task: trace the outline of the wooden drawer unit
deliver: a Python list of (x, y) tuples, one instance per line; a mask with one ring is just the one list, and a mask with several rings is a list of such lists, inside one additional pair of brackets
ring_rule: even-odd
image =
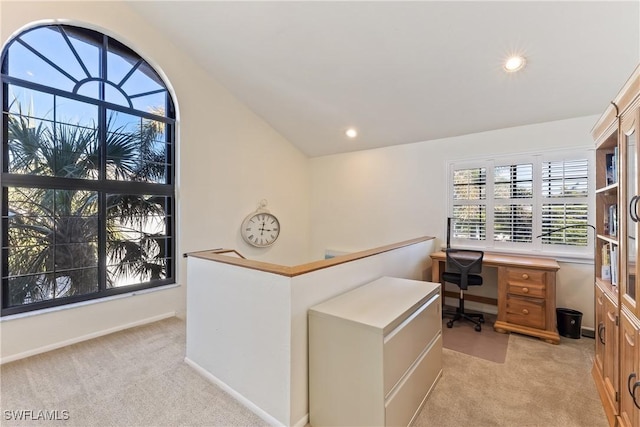
[(507, 289), (506, 302), (506, 318), (507, 322), (523, 326), (540, 329), (544, 329), (546, 318), (545, 313), (546, 273), (542, 271), (518, 268), (505, 268), (506, 284)]
[(344, 425), (358, 426), (410, 425), (442, 373), (442, 350), (440, 284), (413, 280), (384, 277), (310, 308), (309, 313), (309, 404), (310, 424), (315, 427)]
[(556, 329), (555, 296), (555, 270), (535, 268), (503, 266), (498, 268), (498, 299), (499, 303), (498, 318), (493, 328), (500, 332), (516, 332), (536, 336), (550, 343), (559, 343), (559, 336)]
[(544, 298), (546, 290), (545, 278), (546, 278), (545, 272), (541, 271), (534, 271), (523, 269), (507, 268), (507, 292), (510, 296), (511, 294), (531, 297)]
[(515, 324), (534, 328), (543, 329), (545, 328), (545, 312), (544, 299), (538, 298), (529, 298), (512, 295), (508, 295), (507, 300), (507, 322)]

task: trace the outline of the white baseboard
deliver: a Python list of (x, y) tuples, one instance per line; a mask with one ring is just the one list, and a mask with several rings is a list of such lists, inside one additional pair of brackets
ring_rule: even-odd
[[(235, 399), (266, 422), (273, 426), (282, 426), (286, 425), (281, 422), (268, 413), (221, 380), (187, 357), (185, 357), (184, 361), (201, 375), (205, 378), (231, 395)], [(300, 420), (295, 426), (305, 426), (306, 424), (299, 424)], [(304, 417), (305, 420), (308, 417)]]
[(294, 424), (293, 423), (293, 427), (302, 427), (306, 426), (309, 422), (309, 414), (304, 415), (299, 421)]
[(151, 323), (171, 317), (175, 317), (176, 313), (173, 311), (137, 321), (98, 331), (88, 334), (76, 337), (37, 348), (5, 357), (0, 358), (0, 365), (6, 363), (43, 353), (74, 344), (130, 328)]

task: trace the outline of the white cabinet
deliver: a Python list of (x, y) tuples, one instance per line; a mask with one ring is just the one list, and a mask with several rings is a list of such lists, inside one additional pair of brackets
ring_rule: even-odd
[(407, 426), (413, 421), (442, 372), (442, 350), (440, 284), (406, 279), (384, 277), (310, 308), (309, 313), (309, 389), (310, 423), (313, 427), (328, 426)]

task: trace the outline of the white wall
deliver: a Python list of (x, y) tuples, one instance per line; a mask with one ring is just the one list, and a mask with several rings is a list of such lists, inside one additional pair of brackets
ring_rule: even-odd
[[(267, 124), (236, 99), (164, 36), (159, 29), (150, 26), (134, 10), (119, 2), (9, 2), (3, 0), (0, 4), (0, 40), (4, 46), (11, 36), (35, 22), (57, 20), (99, 30), (123, 42), (138, 52), (160, 72), (173, 90), (178, 108), (178, 179), (177, 250), (178, 282), (182, 286), (143, 295), (101, 303), (98, 316), (91, 310), (74, 308), (24, 319), (2, 320), (2, 361), (35, 351), (34, 346), (51, 348), (51, 331), (57, 331), (56, 340), (61, 343), (92, 333), (111, 330), (128, 322), (132, 324), (173, 313), (185, 314), (186, 261), (181, 257), (181, 253), (218, 247), (235, 248), (249, 258), (292, 264), (308, 262), (309, 198), (308, 159)], [(259, 201), (264, 198), (268, 200), (268, 208), (279, 217), (282, 227), (279, 243), (268, 249), (255, 249), (245, 244), (239, 235), (239, 227), (245, 216), (256, 209)]]
[[(318, 258), (326, 249), (341, 250), (364, 247), (373, 247), (422, 235), (436, 236), (443, 242), (446, 234), (447, 190), (447, 162), (478, 157), (564, 148), (595, 147), (589, 132), (599, 116), (579, 118), (519, 127), (385, 148), (315, 158), (311, 159), (311, 255)], [(557, 278), (557, 305), (583, 311), (583, 326), (594, 327), (592, 264), (580, 264), (562, 263)], [(481, 294), (496, 297), (498, 291), (484, 285)]]

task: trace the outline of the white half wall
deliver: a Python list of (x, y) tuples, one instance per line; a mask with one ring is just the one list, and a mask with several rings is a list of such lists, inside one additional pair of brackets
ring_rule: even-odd
[[(309, 223), (309, 188), (308, 159), (269, 125), (238, 100), (188, 56), (178, 49), (161, 29), (148, 24), (144, 17), (122, 2), (98, 1), (0, 1), (0, 41), (3, 47), (12, 36), (36, 23), (55, 22), (85, 26), (105, 33), (128, 45), (149, 62), (163, 77), (174, 95), (177, 107), (177, 282), (181, 287), (159, 293), (153, 297), (134, 295), (135, 304), (118, 299), (105, 302), (90, 322), (86, 322), (85, 309), (71, 308), (57, 314), (38, 315), (32, 318), (22, 317), (0, 323), (3, 332), (0, 358), (10, 357), (51, 344), (51, 335), (64, 342), (133, 322), (142, 321), (172, 312), (184, 317), (186, 308), (186, 260), (181, 257), (183, 253), (218, 247), (234, 248), (247, 257), (264, 261), (296, 264), (308, 261)], [(241, 238), (239, 228), (245, 216), (256, 209), (261, 199), (268, 199), (268, 209), (280, 218), (282, 229), (278, 243), (267, 250), (249, 247)], [(52, 332), (53, 325), (58, 325), (54, 317), (64, 324), (64, 336)]]
[(291, 304), (290, 277), (197, 258), (189, 256), (188, 263), (190, 286), (188, 294), (186, 357), (190, 363), (194, 363), (233, 390), (243, 403), (251, 402), (263, 412), (257, 415), (267, 414), (284, 425), (290, 424), (290, 397), (291, 365), (290, 310)]
[[(595, 148), (590, 131), (599, 116), (588, 116), (579, 118), (504, 129), (462, 136), (377, 149), (320, 157), (311, 159), (311, 256), (320, 258), (326, 249), (349, 251), (362, 246), (374, 247), (389, 241), (399, 241), (418, 235), (437, 236), (443, 244), (446, 235), (447, 191), (447, 164), (451, 161), (564, 148)], [(584, 261), (588, 264), (562, 263), (557, 278), (557, 306), (571, 308), (583, 312), (583, 326), (594, 327), (594, 286), (592, 261)], [(496, 297), (497, 291), (483, 288), (485, 295)]]
[(307, 311), (314, 305), (383, 276), (388, 276), (420, 280), (428, 278), (429, 254), (434, 251), (434, 240), (427, 240), (392, 250), (291, 277), (190, 256), (188, 260), (189, 274), (186, 361), (207, 378), (222, 387), (251, 410), (271, 424), (280, 425), (303, 426), (308, 423), (308, 356)]

